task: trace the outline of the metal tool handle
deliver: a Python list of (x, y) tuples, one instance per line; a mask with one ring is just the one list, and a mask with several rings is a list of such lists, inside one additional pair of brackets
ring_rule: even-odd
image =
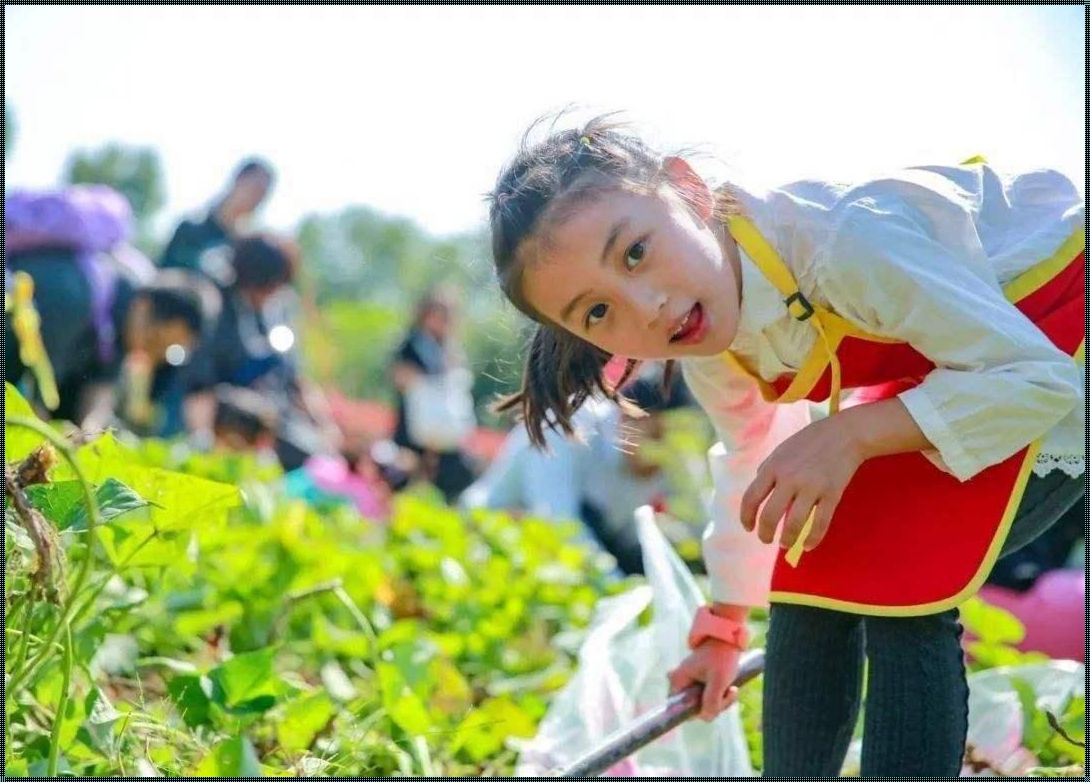
[[(633, 723), (608, 737), (602, 746), (592, 751), (557, 775), (563, 777), (596, 777), (626, 757), (659, 738), (697, 714), (701, 705), (703, 685), (696, 684), (671, 696), (663, 706), (642, 716)], [(743, 656), (732, 686), (742, 686), (762, 673), (764, 669), (764, 650), (755, 650)]]

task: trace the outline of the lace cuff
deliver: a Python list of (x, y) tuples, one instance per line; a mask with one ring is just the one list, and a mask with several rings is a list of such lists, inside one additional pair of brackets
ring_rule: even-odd
[(1034, 474), (1040, 477), (1044, 477), (1055, 470), (1061, 470), (1070, 477), (1077, 478), (1085, 473), (1085, 456), (1078, 454), (1051, 454), (1042, 452), (1038, 454), (1033, 470)]

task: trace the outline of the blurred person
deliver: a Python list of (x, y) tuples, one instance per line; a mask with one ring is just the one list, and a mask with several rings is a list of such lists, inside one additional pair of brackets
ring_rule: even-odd
[(675, 376), (664, 394), (661, 378), (646, 375), (633, 382), (621, 393), (647, 414), (641, 418), (626, 417), (619, 406), (599, 397), (588, 400), (572, 419), (577, 424), (573, 438), (553, 429), (546, 432), (546, 450), (534, 449), (524, 426), (518, 425), (511, 431), (500, 452), (481, 477), (462, 494), (459, 503), (463, 508), (505, 509), (541, 518), (579, 520), (584, 526), (583, 540), (612, 554), (624, 574), (643, 574), (643, 560), (633, 515), (639, 506), (649, 504), (662, 509), (669, 488), (660, 467), (646, 458), (640, 445), (662, 440), (665, 433), (664, 413), (692, 403), (681, 377)]
[[(162, 394), (167, 387), (172, 363), (181, 364), (199, 340), (208, 309), (214, 309), (214, 299), (202, 298), (198, 284), (178, 275), (158, 275), (153, 264), (127, 242), (134, 228), (131, 209), (121, 193), (102, 185), (79, 185), (56, 191), (13, 191), (5, 197), (5, 280), (7, 292), (29, 299), (37, 313), (38, 335), (21, 333), (20, 316), (12, 310), (5, 317), (5, 379), (20, 387), (56, 418), (68, 420), (88, 429), (97, 429), (113, 421), (118, 398), (117, 382), (126, 368), (142, 367), (148, 396)], [(51, 364), (55, 399), (46, 400), (28, 354), (29, 341), (39, 342)]]
[(294, 343), (294, 332), (288, 323), (270, 324), (264, 308), (266, 303), (292, 282), (296, 264), (294, 243), (273, 234), (257, 234), (240, 239), (233, 244), (230, 258), (232, 284), (223, 290), (223, 308), (211, 336), (194, 357), (192, 369), (187, 373), (185, 414), (193, 445), (207, 448), (213, 441), (212, 429), (215, 407), (213, 388), (221, 383), (253, 389), (262, 394), (276, 406), (279, 416), (276, 449), (285, 470), (295, 469), (314, 453), (334, 451), (341, 438), (320, 392), (301, 378), (295, 355), (289, 352)]
[(284, 484), (288, 496), (303, 499), (312, 505), (320, 506), (326, 503), (352, 505), (364, 518), (382, 523), (389, 519), (393, 494), (407, 484), (413, 465), (405, 463), (395, 455), (391, 461), (386, 459), (388, 441), (372, 443), (366, 438), (361, 438), (343, 448), (339, 455), (317, 455), (309, 457), (301, 467), (286, 474)]
[(213, 427), (215, 450), (231, 452), (253, 452), (275, 461), (275, 443), (278, 426), (278, 413), (275, 406), (260, 394), (249, 389), (221, 384), (214, 389), (216, 405)]
[(230, 256), (232, 242), (244, 234), (249, 221), (268, 196), (274, 182), (275, 174), (270, 164), (260, 158), (250, 158), (239, 164), (225, 193), (216, 200), (203, 216), (184, 219), (176, 228), (159, 261), (159, 265), (165, 268), (176, 267), (203, 272), (224, 288), (233, 283)]
[(453, 295), (448, 290), (435, 290), (425, 294), (418, 302), (414, 320), (404, 339), (395, 352), (391, 364), (391, 373), (397, 396), (397, 422), (393, 440), (395, 444), (415, 452), (420, 460), (423, 477), (437, 487), (448, 502), (453, 502), (476, 478), (461, 443), (476, 425), (470, 388), (472, 380), (454, 336), (457, 315)]
[(136, 291), (125, 314), (121, 348), (123, 355), (116, 383), (113, 388), (115, 416), (111, 423), (145, 436), (171, 437), (183, 432), (183, 392), (186, 373), (193, 356), (208, 337), (218, 318), (222, 300), (215, 286), (193, 273), (173, 269), (160, 271), (150, 284)]

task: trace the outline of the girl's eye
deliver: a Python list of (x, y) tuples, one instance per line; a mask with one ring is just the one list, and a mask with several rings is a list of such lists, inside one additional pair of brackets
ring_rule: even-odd
[(608, 305), (600, 303), (590, 309), (587, 314), (586, 321), (586, 325), (588, 328), (603, 320), (608, 312)]
[(644, 243), (641, 241), (632, 245), (627, 252), (624, 261), (626, 268), (631, 271), (635, 269), (643, 260), (646, 250)]

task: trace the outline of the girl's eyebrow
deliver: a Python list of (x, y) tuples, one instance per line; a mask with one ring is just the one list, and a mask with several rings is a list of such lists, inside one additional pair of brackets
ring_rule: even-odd
[(566, 305), (561, 312), (561, 317), (563, 321), (568, 321), (572, 313), (579, 304), (579, 303), (590, 295), (589, 291), (584, 291), (579, 294)]
[[(607, 263), (613, 247), (620, 236), (628, 227), (630, 223), (629, 218), (620, 218), (613, 226), (607, 236), (599, 262), (603, 266)], [(561, 320), (568, 321), (572, 312), (582, 300), (588, 296), (590, 292), (584, 291), (571, 300), (561, 311)]]
[(628, 218), (621, 218), (614, 225), (607, 237), (600, 260), (603, 265), (607, 260), (617, 239), (628, 226), (630, 222)]

